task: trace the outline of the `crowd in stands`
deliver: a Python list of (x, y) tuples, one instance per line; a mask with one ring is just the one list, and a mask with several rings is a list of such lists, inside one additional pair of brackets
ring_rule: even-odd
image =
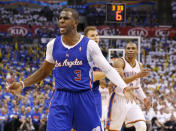
[(17, 8), (5, 8), (1, 7), (0, 10), (0, 24), (20, 25), (53, 25), (57, 25), (57, 16), (58, 18), (61, 7), (60, 9), (59, 7), (50, 9), (49, 7), (37, 8), (32, 8), (19, 5)]
[(87, 15), (87, 21), (89, 25), (104, 25), (105, 24), (104, 20), (105, 22), (106, 14), (106, 6), (104, 5), (96, 5), (94, 6), (89, 6), (87, 9), (87, 13), (86, 11)]
[(176, 67), (176, 55), (175, 57), (176, 49), (176, 41), (174, 40), (162, 37), (163, 38), (155, 38), (143, 39), (143, 43), (142, 46), (144, 50), (145, 54), (143, 57), (142, 62), (148, 67), (152, 69), (152, 71), (149, 77), (145, 79), (144, 79), (142, 83), (144, 88), (147, 89), (147, 94), (154, 99), (153, 100), (153, 107), (150, 111), (146, 112), (146, 116), (150, 119), (154, 118), (155, 116), (154, 122), (158, 121), (156, 122), (160, 124), (155, 124), (156, 128), (167, 128), (164, 130), (170, 130), (176, 130), (176, 124), (175, 120), (176, 116), (176, 100), (174, 99), (176, 95), (176, 89), (175, 91), (176, 86), (175, 82), (176, 78), (175, 65)]
[(14, 81), (19, 81), (25, 78), (30, 74), (36, 70), (44, 60), (45, 50), (42, 46), (38, 47), (38, 45), (31, 46), (27, 45), (18, 43), (14, 44), (9, 43), (5, 42), (0, 44), (0, 51), (1, 56), (0, 69), (0, 82), (1, 80), (0, 89), (0, 100), (1, 98), (0, 105), (0, 130), (3, 131), (18, 131), (16, 130), (22, 131), (26, 130), (27, 131), (46, 131), (46, 123), (49, 105), (52, 94), (53, 86), (53, 76), (48, 77), (43, 81), (31, 87), (26, 88), (21, 94), (15, 94), (13, 95), (6, 90), (7, 83), (9, 84)]
[(173, 21), (174, 28), (176, 25), (176, 1), (172, 1), (171, 5), (172, 11), (172, 16), (174, 23)]
[[(26, 6), (22, 6), (20, 5), (16, 8), (9, 8), (1, 7), (0, 10), (0, 24), (20, 25), (37, 25), (41, 26), (42, 25), (46, 26), (49, 25), (53, 25), (57, 26), (57, 24), (59, 13), (61, 9), (61, 7), (55, 7), (49, 8), (51, 7), (35, 8), (31, 8)], [(124, 23), (118, 24), (120, 25), (139, 26), (156, 26), (158, 25), (158, 21), (156, 9), (151, 7), (151, 9), (145, 10), (138, 10), (131, 8), (127, 8), (126, 17), (126, 22)], [(84, 8), (84, 13), (81, 13), (87, 17), (87, 21), (89, 25), (103, 25), (105, 24), (106, 14), (106, 5), (102, 4), (98, 5), (88, 6), (85, 11), (85, 9)]]
[(127, 8), (126, 19), (126, 25), (131, 26), (158, 26), (158, 23), (157, 12), (155, 8), (150, 8), (146, 10), (134, 10), (129, 8), (128, 10)]

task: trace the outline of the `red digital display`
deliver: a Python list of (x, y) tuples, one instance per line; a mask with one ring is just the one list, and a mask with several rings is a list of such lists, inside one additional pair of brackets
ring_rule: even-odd
[(109, 22), (114, 22), (112, 23), (119, 22), (125, 22), (125, 20), (126, 16), (125, 18), (126, 12), (126, 5), (121, 3), (110, 3), (112, 4), (107, 4), (106, 7), (106, 21)]

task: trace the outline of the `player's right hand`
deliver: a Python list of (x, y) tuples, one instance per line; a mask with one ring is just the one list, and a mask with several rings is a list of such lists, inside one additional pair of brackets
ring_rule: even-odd
[(13, 82), (13, 83), (6, 86), (7, 90), (8, 91), (12, 93), (12, 94), (16, 94), (20, 93), (23, 87), (21, 83), (19, 82)]
[(136, 87), (128, 86), (129, 87), (125, 87), (123, 91), (124, 95), (127, 100), (127, 102), (132, 102), (137, 100), (138, 98), (135, 93), (134, 90), (138, 89), (140, 87)]

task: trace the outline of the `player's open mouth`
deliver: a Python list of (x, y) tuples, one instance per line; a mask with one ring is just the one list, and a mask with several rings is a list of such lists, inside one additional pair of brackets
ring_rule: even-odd
[(60, 30), (61, 32), (65, 30), (65, 27), (60, 27)]

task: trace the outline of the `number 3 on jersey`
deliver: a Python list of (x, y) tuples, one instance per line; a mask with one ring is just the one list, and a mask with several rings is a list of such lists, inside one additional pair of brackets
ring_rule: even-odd
[(80, 81), (81, 79), (81, 70), (75, 70), (74, 72), (76, 75), (75, 79), (74, 77), (75, 81)]

